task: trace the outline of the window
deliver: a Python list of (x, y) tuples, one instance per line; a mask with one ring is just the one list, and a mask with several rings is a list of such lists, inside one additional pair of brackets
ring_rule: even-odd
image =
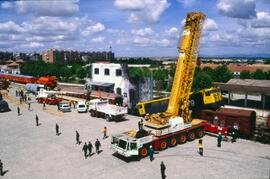
[(121, 89), (122, 88), (117, 88), (116, 91), (117, 94), (121, 95), (122, 94)]
[(130, 142), (130, 149), (133, 150), (135, 149), (136, 151), (137, 147), (137, 144), (132, 142), (131, 144)]
[(122, 76), (122, 70), (120, 69), (116, 69), (116, 76)]
[(110, 75), (110, 71), (107, 67), (104, 71), (104, 75)]
[(99, 74), (99, 69), (97, 68), (94, 69), (94, 74)]

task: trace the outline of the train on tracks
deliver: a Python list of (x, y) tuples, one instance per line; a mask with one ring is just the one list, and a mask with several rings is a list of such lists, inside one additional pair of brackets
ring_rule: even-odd
[(5, 79), (13, 82), (26, 84), (28, 83), (43, 84), (52, 89), (53, 88), (57, 85), (57, 77), (53, 76), (40, 77), (38, 78), (31, 76), (15, 74), (0, 73), (0, 78), (4, 78)]

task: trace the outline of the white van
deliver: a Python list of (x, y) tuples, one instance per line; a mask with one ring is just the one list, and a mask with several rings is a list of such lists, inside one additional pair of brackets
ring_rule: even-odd
[(85, 103), (80, 101), (79, 101), (77, 105), (77, 109), (78, 113), (82, 113), (83, 111), (83, 113), (87, 112), (87, 107)]

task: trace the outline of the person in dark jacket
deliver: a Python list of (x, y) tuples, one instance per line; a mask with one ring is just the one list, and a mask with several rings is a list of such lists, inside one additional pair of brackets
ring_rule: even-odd
[(32, 110), (31, 109), (31, 104), (32, 103), (28, 102), (28, 111)]
[(88, 144), (87, 148), (88, 146), (89, 155), (88, 153), (89, 157), (90, 157), (92, 153), (92, 150), (93, 146), (91, 142), (89, 140)]
[(221, 147), (222, 136), (220, 132), (219, 133), (217, 139), (217, 147)]
[(37, 113), (36, 115), (36, 119), (35, 117), (36, 121), (36, 126), (39, 126), (39, 119)]
[(96, 151), (96, 152), (98, 155), (100, 151), (99, 150), (99, 149), (101, 145), (100, 141), (97, 139), (95, 143)]
[(152, 146), (153, 145), (150, 145), (149, 150), (149, 158), (151, 162), (154, 160), (154, 150)]
[(76, 129), (76, 144), (80, 145), (81, 141), (80, 143), (80, 135)]
[(231, 141), (232, 143), (236, 142), (237, 136), (236, 132), (233, 131), (232, 133), (232, 137)]
[(161, 175), (162, 179), (165, 179), (166, 177), (165, 173), (166, 167), (163, 162), (162, 160), (160, 165)]
[(87, 152), (88, 146), (87, 148), (87, 143), (85, 141), (85, 145), (84, 143), (82, 150), (84, 151), (85, 160), (87, 157)]
[(56, 122), (55, 130), (56, 128), (56, 135), (60, 135), (59, 130), (59, 126)]
[(0, 161), (0, 176), (3, 176), (3, 164), (1, 160)]
[(17, 110), (18, 115), (19, 117), (21, 113), (20, 112), (20, 107), (18, 105)]

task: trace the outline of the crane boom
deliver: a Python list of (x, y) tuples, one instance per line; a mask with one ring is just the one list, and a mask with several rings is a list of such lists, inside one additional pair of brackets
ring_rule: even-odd
[[(178, 116), (179, 115), (183, 118), (186, 123), (189, 118), (189, 93), (191, 92), (192, 84), (198, 56), (201, 36), (202, 36), (203, 24), (205, 17), (206, 16), (202, 13), (193, 12), (195, 13), (189, 13), (187, 16), (184, 28), (182, 35), (182, 39), (179, 43), (178, 50), (179, 48), (179, 56), (173, 83), (172, 87), (172, 91), (168, 106), (166, 113), (168, 113), (174, 116)], [(181, 108), (180, 115), (179, 112), (179, 106)]]
[[(184, 27), (178, 47), (179, 54), (178, 61), (174, 78), (173, 82), (171, 95), (170, 97), (168, 106), (166, 112), (159, 114), (152, 114), (149, 121), (158, 124), (166, 124), (171, 117), (181, 116), (186, 124), (190, 121), (189, 100), (189, 95), (191, 91), (194, 74), (198, 57), (201, 37), (202, 37), (203, 25), (205, 19), (205, 15), (200, 12), (192, 12), (187, 14), (187, 15)], [(181, 109), (179, 112), (179, 108)]]

